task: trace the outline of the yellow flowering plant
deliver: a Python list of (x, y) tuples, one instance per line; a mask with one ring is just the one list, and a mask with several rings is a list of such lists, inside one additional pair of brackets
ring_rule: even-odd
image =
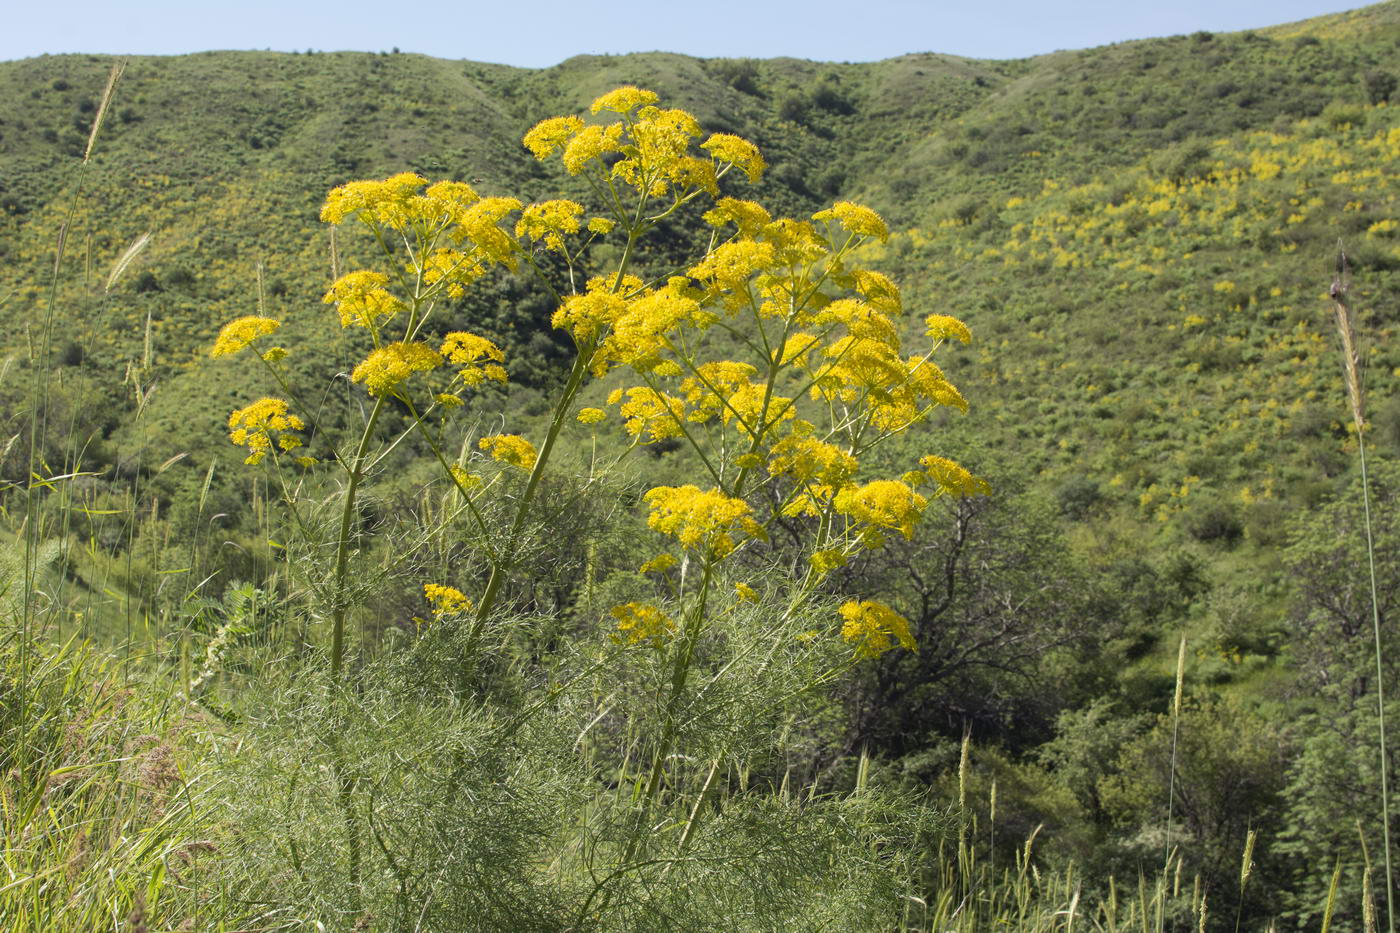
[[(542, 121), (523, 137), (536, 159), (556, 158), (596, 196), (597, 214), (575, 201), (556, 199), (528, 205), (510, 197), (484, 197), (462, 182), (434, 182), (412, 173), (337, 186), (322, 207), (322, 221), (358, 227), (379, 248), (380, 266), (341, 274), (323, 295), (342, 327), (364, 333), (371, 350), (348, 374), (367, 411), (356, 440), (327, 460), (342, 472), (334, 564), (322, 594), (329, 609), (331, 671), (341, 678), (352, 593), (349, 568), (358, 496), (373, 467), (407, 435), (383, 441), (376, 430), (388, 404), (405, 413), (471, 523), (488, 573), (478, 592), (467, 593), (441, 581), (423, 587), (435, 618), (465, 618), (469, 645), (500, 606), (541, 482), (564, 430), (620, 431), (625, 450), (678, 440), (692, 451), (699, 482), (656, 486), (643, 494), (648, 526), (666, 543), (642, 568), (669, 586), (669, 601), (629, 600), (611, 609), (611, 650), (655, 658), (661, 730), (646, 742), (639, 822), (621, 852), (624, 866), (636, 857), (673, 762), (681, 704), (716, 618), (772, 600), (785, 620), (804, 610), (833, 569), (896, 534), (908, 538), (933, 496), (982, 493), (986, 485), (953, 461), (931, 455), (897, 478), (861, 476), (871, 451), (942, 409), (968, 406), (931, 357), (943, 340), (971, 340), (965, 324), (943, 313), (926, 316), (921, 347), (908, 350), (900, 289), (887, 277), (860, 264), (860, 246), (890, 236), (878, 213), (845, 200), (805, 218), (774, 218), (762, 205), (723, 194), (724, 179), (735, 173), (757, 183), (766, 166), (757, 146), (730, 133), (705, 134), (692, 114), (660, 106), (653, 92), (623, 86), (593, 101), (593, 122), (571, 115)], [(488, 382), (506, 383), (506, 350), (481, 334), (437, 328), (444, 306), (499, 269), (537, 273), (557, 303), (551, 321), (574, 345), (573, 361), (541, 435), (499, 433), (471, 440), (448, 434), (467, 392)], [(850, 601), (831, 617), (830, 634), (844, 638), (844, 659), (831, 673), (895, 647), (918, 649), (907, 622), (881, 603)], [(304, 423), (279, 399), (263, 399), (233, 414), (230, 437), (249, 450), (249, 464), (301, 446)], [(672, 269), (642, 268), (638, 246), (658, 225), (683, 212), (698, 213), (710, 240), (702, 256)], [(212, 351), (220, 357), (251, 348), (294, 402), (281, 362), (288, 350), (261, 346), (280, 322), (251, 316), (228, 324)], [(802, 529), (804, 560), (780, 586), (758, 586), (770, 533), (779, 522)], [(469, 457), (519, 481), (500, 521), (485, 506), (497, 485), (467, 468)], [(615, 247), (612, 269), (585, 277), (590, 245), (604, 237)], [(602, 406), (579, 406), (586, 385), (604, 379), (614, 386)], [(568, 284), (553, 285), (546, 270), (563, 264)], [(758, 668), (771, 671), (782, 651), (774, 644)], [(787, 639), (807, 651), (813, 638)]]
[[(726, 563), (763, 546), (775, 521), (809, 520), (807, 569), (787, 586), (788, 613), (795, 613), (829, 573), (857, 552), (879, 547), (890, 532), (909, 537), (932, 496), (983, 492), (986, 485), (949, 459), (929, 458), (901, 477), (859, 480), (862, 459), (942, 406), (966, 411), (966, 402), (930, 357), (947, 338), (968, 342), (971, 334), (958, 319), (936, 312), (924, 320), (925, 347), (911, 355), (902, 345), (902, 299), (895, 283), (858, 263), (860, 245), (889, 238), (884, 221), (870, 208), (844, 201), (805, 219), (775, 219), (759, 203), (718, 195), (716, 181), (736, 167), (755, 181), (765, 168), (760, 153), (748, 142), (718, 133), (701, 145), (714, 164), (689, 156), (685, 137), (700, 135), (689, 115), (659, 109), (651, 93), (625, 87), (596, 101), (593, 110), (616, 112), (622, 120), (599, 127), (570, 116), (542, 122), (525, 138), (538, 159), (559, 154), (568, 173), (585, 175), (606, 204), (622, 204), (621, 191), (632, 187), (638, 209), (615, 216), (627, 239), (620, 268), (563, 300), (552, 324), (572, 335), (577, 352), (574, 380), (623, 373), (626, 381), (607, 397), (633, 447), (677, 440), (689, 446), (704, 474), (703, 483), (655, 487), (644, 494), (649, 526), (684, 556), (679, 560), (667, 549), (641, 568), (673, 582), (674, 607), (664, 628), (641, 620), (664, 617), (658, 607), (629, 603), (614, 610), (623, 641), (656, 646), (666, 670), (661, 732), (648, 750), (651, 769), (643, 785), (644, 812), (660, 795), (678, 735), (675, 722), (706, 633), (717, 617), (710, 592)], [(712, 197), (701, 219), (711, 230), (710, 248), (698, 261), (646, 281), (626, 266), (637, 239), (652, 224), (702, 193)], [(907, 621), (882, 603), (850, 601), (840, 612), (849, 663), (899, 647), (918, 649)], [(730, 603), (758, 599), (753, 586), (737, 583)], [(622, 861), (635, 857), (642, 836), (632, 836)], [(688, 567), (698, 580), (688, 587), (680, 582)], [(727, 355), (712, 356), (708, 348), (721, 343)]]

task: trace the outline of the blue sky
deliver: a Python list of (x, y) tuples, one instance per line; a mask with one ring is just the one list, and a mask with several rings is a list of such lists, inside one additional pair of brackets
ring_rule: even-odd
[(355, 0), (245, 0), (241, 3), (139, 0), (70, 0), (60, 5), (18, 1), (6, 12), (0, 38), (0, 61), (51, 53), (179, 54), (213, 49), (344, 50), (380, 51), (394, 48), (437, 56), (543, 68), (576, 54), (667, 50), (698, 56), (796, 57), (832, 61), (872, 61), (911, 52), (928, 51), (982, 58), (1011, 58), (1153, 36), (1262, 27), (1352, 8), (1362, 4), (1320, 0), (1180, 0), (1169, 3), (1135, 0), (1072, 0), (1055, 4), (1033, 0), (805, 0), (619, 0), (609, 4), (556, 0), (497, 0), (488, 4), (467, 0), (419, 0), (411, 3)]

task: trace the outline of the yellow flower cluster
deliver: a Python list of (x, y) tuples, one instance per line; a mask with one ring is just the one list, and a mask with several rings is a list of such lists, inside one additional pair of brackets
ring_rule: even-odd
[(428, 185), (424, 177), (406, 171), (384, 180), (355, 181), (333, 188), (319, 214), (324, 222), (338, 224), (353, 216), (370, 227), (385, 226), (400, 232), (412, 230), (425, 234), (453, 225), (464, 225), (472, 209), (481, 202), (479, 195), (467, 183), (446, 181)]
[(925, 318), (927, 336), (935, 340), (942, 340), (950, 338), (956, 339), (965, 344), (969, 344), (971, 340), (971, 333), (966, 324), (956, 318), (947, 315), (933, 314)]
[(966, 468), (949, 459), (933, 455), (920, 458), (919, 464), (924, 468), (924, 475), (931, 481), (939, 486), (942, 492), (956, 496), (986, 495), (990, 494), (990, 486), (987, 481), (970, 473)]
[(622, 148), (627, 157), (612, 165), (612, 173), (638, 190), (657, 196), (667, 194), (672, 183), (682, 190), (704, 189), (714, 196), (718, 195), (717, 178), (712, 162), (687, 155), (692, 140), (703, 133), (694, 117), (686, 111), (645, 106), (641, 108), (629, 122), (628, 132), (633, 144)]
[(518, 267), (519, 244), (507, 231), (498, 226), (508, 215), (521, 209), (522, 204), (518, 199), (507, 197), (484, 198), (461, 213), (451, 237), (459, 243), (470, 241), (485, 259), (503, 265), (512, 270)]
[(648, 519), (648, 526), (661, 533), (673, 536), (687, 549), (700, 549), (715, 557), (726, 557), (735, 547), (734, 535), (740, 533), (751, 538), (766, 539), (766, 531), (751, 518), (752, 507), (742, 499), (732, 497), (717, 489), (704, 491), (693, 485), (677, 487), (658, 486), (643, 495), (651, 510)]
[(897, 354), (900, 348), (900, 340), (897, 326), (891, 315), (880, 311), (862, 300), (847, 298), (832, 302), (810, 317), (810, 322), (820, 327), (842, 325), (851, 339), (884, 347)]
[[(422, 261), (423, 281), (429, 285), (442, 285), (450, 297), (459, 298), (463, 296), (468, 286), (486, 274), (487, 268), (482, 261), (482, 257), (476, 253), (450, 248), (438, 248), (429, 253)], [(410, 264), (410, 273), (414, 270)]]
[[(496, 262), (515, 269), (520, 246), (510, 233), (499, 226), (506, 216), (522, 208), (520, 200), (504, 197), (481, 198), (467, 183), (444, 181), (430, 185), (415, 173), (402, 173), (382, 181), (356, 181), (332, 189), (320, 214), (323, 221), (337, 224), (354, 215), (373, 230), (384, 226), (399, 232), (406, 243), (415, 240), (425, 253), (414, 260), (422, 265), (409, 267), (410, 273), (421, 274), (428, 285), (444, 282), (449, 295), (460, 296), (467, 284), (484, 274), (483, 262)], [(379, 318), (394, 313), (378, 306), (384, 298), (372, 292), (373, 283), (382, 287), (386, 282), (360, 283), (363, 295), (327, 295), (327, 302), (351, 304), (341, 310), (343, 322), (373, 327)], [(460, 249), (436, 248), (428, 251), (446, 233)], [(355, 298), (369, 307), (355, 308)], [(470, 242), (472, 249), (464, 250), (459, 247)]]
[(706, 298), (722, 298), (725, 308), (733, 313), (747, 304), (747, 286), (751, 277), (776, 264), (776, 250), (772, 244), (751, 239), (743, 239), (720, 245), (701, 261), (687, 270), (690, 276), (700, 281), (707, 289)]
[(777, 267), (784, 270), (809, 263), (814, 263), (826, 257), (831, 250), (831, 244), (821, 236), (810, 222), (781, 217), (763, 231), (763, 238), (774, 246), (777, 252)]
[(813, 219), (824, 222), (837, 221), (852, 235), (875, 238), (883, 242), (887, 240), (889, 235), (888, 230), (882, 218), (870, 208), (850, 202), (836, 202), (832, 208), (814, 214)]
[(395, 342), (375, 350), (352, 371), (352, 381), (365, 383), (370, 396), (378, 396), (392, 393), (414, 372), (428, 371), (443, 365), (443, 356), (423, 342)]
[[(718, 413), (723, 413), (726, 424), (736, 412), (726, 404), (730, 396), (739, 395), (752, 395), (755, 388), (761, 397), (764, 386), (760, 383), (756, 387), (752, 380), (757, 373), (756, 367), (746, 363), (721, 360), (699, 364), (694, 375), (683, 380), (680, 387), (694, 409), (689, 416), (690, 421), (705, 422)], [(755, 406), (744, 404), (746, 410)]]
[(908, 621), (885, 604), (875, 601), (857, 601), (851, 600), (842, 605), (838, 611), (843, 620), (841, 635), (848, 642), (853, 644), (858, 657), (876, 658), (893, 648), (896, 643), (911, 651), (917, 651), (917, 645), (910, 631)]
[(474, 489), (483, 485), (483, 480), (481, 476), (470, 472), (460, 465), (454, 463), (448, 469), (455, 484), (464, 492)]
[(573, 137), (583, 130), (585, 126), (583, 120), (576, 116), (567, 116), (547, 119), (539, 123), (528, 132), (523, 139), (524, 144), (538, 160), (543, 160), (563, 146)]
[(855, 457), (836, 445), (816, 439), (805, 432), (811, 430), (808, 424), (800, 434), (796, 429), (773, 445), (767, 467), (772, 476), (788, 476), (804, 485), (810, 485), (829, 492), (844, 487), (856, 473), (859, 465)]
[(233, 321), (222, 328), (211, 351), (212, 356), (217, 357), (235, 354), (256, 341), (259, 337), (273, 333), (281, 326), (279, 321), (261, 316), (247, 316)]
[(570, 200), (552, 200), (527, 206), (515, 228), (516, 236), (544, 242), (547, 249), (561, 252), (564, 248), (564, 236), (578, 233), (580, 229), (580, 218), (585, 209), (582, 205)]
[(758, 370), (749, 364), (730, 361), (712, 361), (697, 366), (694, 376), (683, 379), (680, 387), (691, 407), (687, 420), (704, 423), (717, 415), (725, 426), (736, 420), (741, 431), (750, 438), (761, 437), (773, 424), (794, 418), (796, 413), (791, 399), (773, 394), (766, 383), (752, 381)]
[(816, 373), (812, 393), (814, 398), (841, 402), (848, 405), (865, 403), (870, 423), (885, 432), (898, 432), (925, 418), (929, 406), (942, 405), (967, 411), (966, 401), (935, 364), (922, 357), (900, 358), (896, 350), (887, 343), (845, 336), (823, 350), (830, 361)]
[(819, 347), (821, 342), (819, 338), (807, 332), (798, 331), (789, 335), (773, 355), (774, 361), (783, 366), (791, 365), (805, 369), (810, 365), (811, 352)]
[(591, 104), (590, 111), (595, 114), (605, 109), (625, 116), (639, 107), (656, 104), (660, 97), (654, 92), (628, 85), (615, 89), (595, 99)]
[[(304, 431), (304, 422), (297, 416), (288, 413), (288, 405), (283, 399), (263, 398), (233, 412), (228, 421), (230, 439), (234, 444), (248, 448), (249, 454), (245, 460), (246, 464), (258, 464), (273, 448), (289, 451), (302, 446), (303, 440), (296, 432)], [(315, 462), (311, 457), (301, 457), (297, 461), (307, 467)]]
[(896, 529), (907, 539), (912, 538), (914, 529), (928, 503), (927, 499), (899, 480), (875, 480), (860, 486), (850, 485), (838, 491), (832, 501), (833, 509), (867, 527), (861, 533), (862, 541), (869, 546), (877, 546), (884, 541), (877, 529), (884, 528)]
[(717, 162), (724, 164), (731, 164), (745, 173), (751, 183), (758, 183), (767, 164), (753, 143), (731, 134), (714, 133), (700, 147), (710, 152)]
[[(553, 328), (570, 331), (579, 346), (592, 343), (626, 311), (627, 304), (622, 294), (614, 290), (606, 280), (596, 276), (587, 282), (585, 293), (568, 296), (551, 318)], [(621, 283), (623, 288), (640, 289), (643, 283), (634, 276), (629, 276)]]
[(652, 443), (669, 438), (680, 437), (684, 434), (681, 425), (685, 415), (685, 406), (681, 399), (661, 393), (647, 386), (637, 386), (625, 390), (621, 389), (614, 390), (608, 397), (608, 404), (619, 405), (619, 412), (624, 421), (625, 428), (632, 437), (642, 439), (642, 443)]
[(873, 270), (853, 269), (847, 273), (837, 276), (836, 283), (845, 287), (850, 287), (863, 297), (870, 305), (886, 315), (897, 316), (903, 312), (902, 299), (897, 285), (883, 274)]
[(424, 585), (424, 592), (426, 600), (433, 606), (433, 614), (435, 618), (469, 611), (473, 606), (472, 601), (458, 589), (448, 586), (430, 583)]
[(459, 377), (466, 386), (475, 386), (488, 379), (502, 383), (507, 383), (507, 373), (502, 364), (504, 360), (504, 351), (489, 339), (467, 332), (449, 332), (444, 338), (440, 352), (447, 362), (459, 367)]
[(606, 126), (592, 125), (582, 127), (568, 142), (563, 151), (562, 160), (568, 172), (574, 175), (580, 174), (593, 162), (601, 163), (604, 155), (620, 151), (622, 147), (622, 139), (624, 128), (620, 122)]
[(628, 365), (640, 372), (651, 372), (666, 364), (665, 355), (675, 349), (671, 337), (686, 322), (702, 331), (715, 320), (714, 315), (702, 309), (688, 278), (676, 275), (660, 288), (640, 290), (628, 300), (621, 312), (612, 322), (611, 331), (601, 344), (594, 358), (592, 369), (595, 375), (602, 375), (614, 364)]
[(846, 555), (842, 550), (835, 548), (826, 548), (814, 551), (809, 558), (810, 565), (817, 574), (823, 576), (846, 564)]
[[(606, 124), (587, 124), (577, 116), (557, 117), (541, 121), (526, 134), (522, 142), (540, 160), (559, 152), (568, 173), (576, 175), (591, 169), (609, 180), (616, 177), (646, 196), (661, 196), (673, 192), (678, 202), (702, 191), (718, 197), (718, 177), (735, 166), (757, 182), (766, 165), (755, 145), (730, 134), (712, 134), (701, 146), (710, 158), (691, 155), (692, 142), (704, 134), (696, 118), (685, 110), (657, 108), (658, 97), (654, 92), (625, 85), (595, 99), (590, 110), (595, 114), (605, 111), (619, 115), (621, 120)], [(612, 152), (623, 156), (608, 164), (603, 157)]]
[(676, 566), (679, 562), (675, 556), (668, 552), (664, 552), (644, 562), (639, 568), (640, 573), (663, 573)]
[(636, 644), (643, 641), (659, 642), (676, 629), (674, 622), (656, 606), (647, 603), (629, 602), (610, 609), (611, 614), (617, 621), (616, 639), (627, 644)]
[(408, 307), (387, 290), (388, 278), (385, 274), (368, 270), (357, 270), (346, 274), (336, 281), (322, 299), (325, 304), (335, 304), (343, 327), (358, 326), (375, 329), (385, 321)]
[(758, 203), (726, 197), (718, 200), (714, 208), (704, 214), (702, 218), (706, 223), (716, 227), (722, 227), (729, 223), (735, 224), (743, 237), (752, 238), (757, 236), (772, 220), (771, 214)]
[(518, 435), (492, 435), (481, 438), (479, 442), (480, 449), (487, 451), (493, 459), (529, 471), (534, 467), (537, 459), (537, 452), (528, 440)]
[(367, 180), (351, 182), (334, 188), (329, 194), (319, 216), (323, 222), (338, 224), (350, 216), (360, 215), (362, 220), (402, 228), (413, 213), (422, 209), (422, 205), (413, 205), (419, 190), (427, 181), (414, 173), (400, 173), (384, 180)]

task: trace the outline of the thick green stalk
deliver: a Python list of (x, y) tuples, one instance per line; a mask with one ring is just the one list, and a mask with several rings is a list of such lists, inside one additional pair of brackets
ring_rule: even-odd
[[(706, 601), (715, 563), (707, 559), (704, 567), (698, 600), (689, 616), (692, 621), (685, 628), (684, 641), (676, 652), (672, 674), (670, 695), (667, 699), (662, 737), (654, 754), (636, 821), (616, 871), (596, 887), (589, 900), (612, 879), (635, 867), (650, 863), (645, 861), (634, 865), (633, 860), (641, 847), (642, 838), (647, 829), (649, 818), (661, 785), (666, 760), (669, 756), (675, 740), (675, 716), (687, 679), (696, 643), (703, 627)], [(604, 890), (599, 913), (605, 910), (611, 901), (612, 890)], [(682, 851), (688, 841), (689, 831), (683, 835)]]
[[(573, 402), (582, 386), (593, 356), (593, 344), (580, 346), (567, 383), (560, 397), (544, 441), (538, 452), (525, 489), (522, 493), (501, 558), (494, 561), (469, 637), (469, 642), (474, 640), (494, 607), (501, 585), (513, 559), (515, 545), (523, 528), (536, 490), (551, 455), (556, 439), (571, 411)], [(635, 225), (615, 274), (613, 288), (619, 288), (631, 259), (638, 236)]]
[(344, 650), (344, 627), (348, 608), (344, 596), (344, 582), (348, 565), (349, 539), (358, 487), (363, 475), (363, 470), (367, 449), (387, 396), (380, 395), (376, 400), (348, 469), (349, 477), (344, 499), (337, 541), (336, 561), (332, 590), (335, 600), (332, 612), (332, 630), (331, 669), (333, 678), (338, 684), (342, 673)]
[(690, 620), (684, 633), (684, 639), (675, 655), (670, 694), (667, 699), (662, 737), (655, 754), (644, 795), (644, 813), (648, 810), (658, 794), (666, 760), (670, 755), (675, 739), (675, 719), (683, 692), (685, 688), (699, 637), (703, 630), (708, 593), (715, 569), (715, 560), (707, 558), (703, 570), (696, 604), (688, 615)]
[[(345, 621), (348, 608), (343, 589), (348, 566), (349, 542), (358, 486), (363, 477), (368, 447), (387, 396), (381, 395), (376, 400), (348, 468), (349, 476), (344, 498), (337, 542), (336, 564), (331, 592), (335, 601), (332, 612), (331, 670), (334, 690), (342, 685)], [(358, 911), (361, 876), (361, 846), (354, 810), (354, 796), (358, 779), (350, 772), (342, 744), (339, 717), (341, 696), (335, 698), (336, 714), (332, 719), (329, 738), (333, 770), (337, 785), (337, 803), (341, 811), (348, 852), (352, 910)]]

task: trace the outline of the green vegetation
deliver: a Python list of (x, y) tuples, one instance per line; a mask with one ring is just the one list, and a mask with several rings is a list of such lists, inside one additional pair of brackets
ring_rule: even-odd
[[(1400, 263), (1400, 2), (1284, 27), (1159, 39), (1001, 63), (917, 53), (874, 64), (585, 55), (540, 71), (397, 54), (221, 53), (130, 60), (108, 108), (102, 92), (110, 61), (75, 55), (0, 64), (0, 624), (1, 917), (16, 929), (677, 929), (923, 929), (1335, 929), (1387, 924), (1379, 747), (1397, 753), (1395, 598), (1399, 593)], [(435, 335), (467, 331), (503, 349), (508, 384), (487, 377), (450, 420), (350, 378), (380, 340), (373, 328), (340, 328), (321, 295), (348, 271), (390, 263), (364, 233), (317, 219), (327, 190), (403, 172), (468, 182), (483, 198), (574, 199), (598, 213), (597, 188), (520, 147), (527, 129), (625, 83), (655, 90), (705, 130), (752, 139), (769, 164), (761, 182), (731, 171), (723, 192), (801, 219), (847, 198), (877, 208), (892, 228), (838, 255), (901, 283), (905, 345), (921, 343), (930, 313), (964, 320), (975, 339), (941, 348), (936, 361), (971, 407), (966, 416), (942, 406), (860, 458), (872, 475), (899, 477), (933, 451), (988, 479), (990, 496), (932, 496), (919, 526), (808, 575), (818, 524), (769, 486), (763, 543), (746, 531), (732, 560), (675, 549), (678, 570), (640, 573), (662, 546), (646, 525), (647, 489), (716, 485), (737, 499), (748, 481), (706, 466), (744, 453), (661, 431), (623, 460), (629, 437), (572, 419), (638, 382), (622, 368), (586, 377), (590, 336), (550, 320), (590, 275), (635, 270), (655, 288), (714, 249), (700, 202), (681, 197), (639, 236), (582, 237), (449, 292), (405, 299)], [(274, 364), (318, 468), (268, 473), (227, 440), (229, 414), (275, 388), (255, 355), (208, 356), (223, 325), (252, 315), (280, 320)], [(1348, 256), (1374, 543), (1368, 554), (1355, 423), (1328, 294), (1340, 242)], [(852, 660), (834, 607), (852, 597), (888, 604), (920, 647)], [(480, 437), (563, 438), (536, 471), (479, 452)], [(691, 645), (670, 655), (661, 637), (616, 638), (618, 620), (650, 633), (672, 617)], [(461, 588), (478, 611), (424, 602), (425, 582)], [(727, 359), (765, 318), (705, 344)]]

